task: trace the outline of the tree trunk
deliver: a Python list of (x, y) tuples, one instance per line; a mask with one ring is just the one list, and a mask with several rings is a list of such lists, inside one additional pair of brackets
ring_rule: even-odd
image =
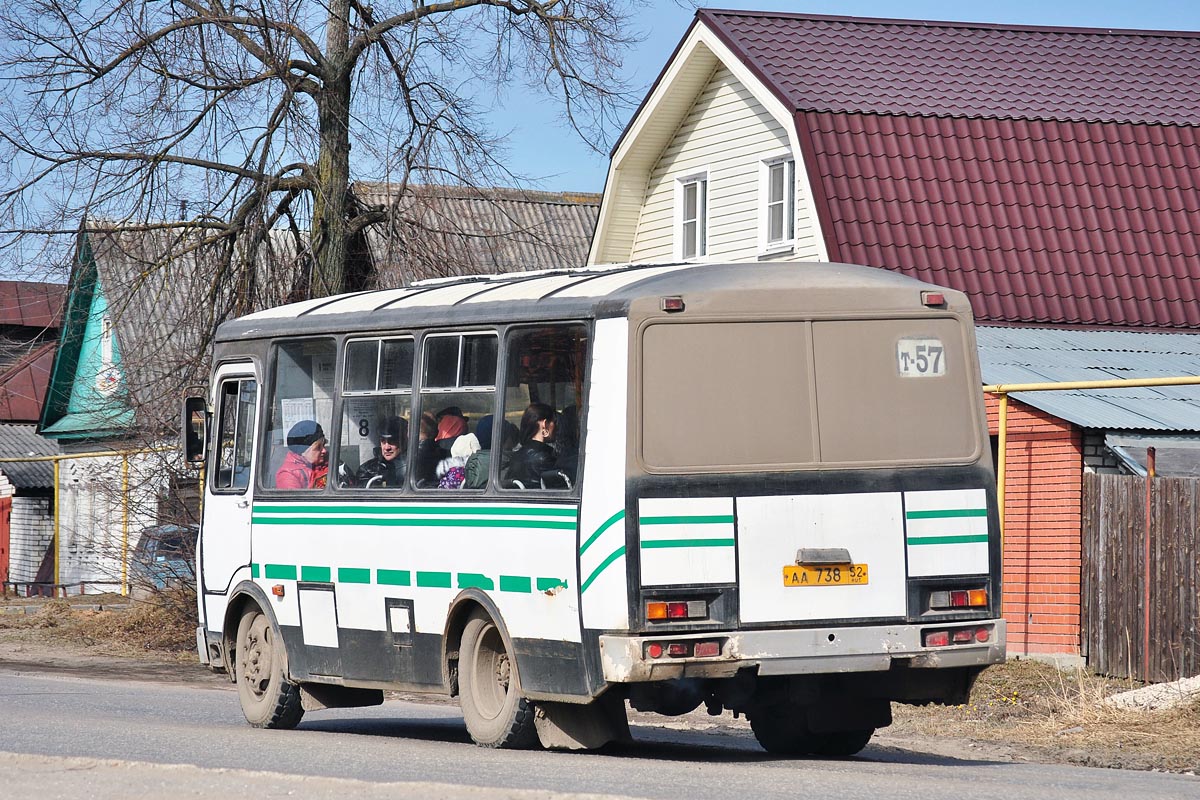
[(327, 28), (326, 55), (329, 69), (318, 99), (319, 151), (317, 163), (317, 187), (314, 193), (312, 232), (312, 247), (314, 259), (311, 293), (314, 297), (333, 295), (344, 291), (348, 248), (347, 194), (349, 189), (351, 66), (347, 61), (349, 42), (349, 0), (332, 0)]

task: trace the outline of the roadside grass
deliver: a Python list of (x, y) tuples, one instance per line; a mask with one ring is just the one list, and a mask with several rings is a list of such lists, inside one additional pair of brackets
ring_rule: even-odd
[(975, 684), (970, 703), (958, 706), (894, 707), (894, 732), (1026, 745), (1051, 760), (1085, 765), (1200, 773), (1200, 700), (1170, 710), (1152, 711), (1119, 709), (1103, 704), (1105, 697), (1141, 686), (1140, 682), (1099, 677), (1083, 669), (1063, 670), (1049, 664), (1028, 660), (1016, 660), (987, 669)]
[[(36, 613), (0, 613), (0, 638), (14, 638), (3, 634), (20, 631), (36, 640), (108, 655), (131, 657), (148, 655), (169, 660), (196, 657), (194, 632), (196, 626), (195, 595), (187, 590), (173, 588), (150, 593), (136, 600), (115, 595), (97, 595), (38, 601)], [(26, 601), (9, 598), (3, 605), (34, 605)]]

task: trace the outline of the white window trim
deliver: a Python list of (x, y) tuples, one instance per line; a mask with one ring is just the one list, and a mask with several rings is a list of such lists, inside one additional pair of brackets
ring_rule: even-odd
[[(794, 252), (797, 208), (797, 177), (796, 159), (790, 151), (783, 151), (760, 160), (759, 177), (758, 251), (760, 255)], [(791, 235), (777, 241), (769, 241), (769, 217), (768, 210), (770, 186), (770, 171), (772, 167), (792, 161), (792, 173), (790, 182), (785, 183), (785, 226), (790, 227)], [(786, 217), (790, 208), (790, 220)]]
[[(707, 260), (710, 249), (710, 240), (709, 235), (711, 187), (708, 168), (678, 177), (675, 182), (674, 203), (673, 244), (675, 260), (697, 262)], [(703, 237), (704, 245), (703, 252), (686, 259), (683, 255), (683, 195), (685, 186), (699, 182), (705, 183), (704, 202), (697, 206), (703, 216)]]

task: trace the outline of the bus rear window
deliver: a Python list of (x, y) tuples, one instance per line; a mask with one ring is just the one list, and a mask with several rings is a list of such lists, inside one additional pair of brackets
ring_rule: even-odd
[(715, 472), (830, 464), (921, 462), (970, 458), (978, 447), (972, 385), (959, 321), (948, 319), (910, 319), (746, 322), (665, 323), (650, 325), (643, 331), (641, 369), (641, 459), (651, 469)]
[(642, 341), (642, 459), (651, 467), (713, 469), (808, 463), (815, 459), (809, 382), (811, 350), (806, 322), (732, 322), (720, 323), (655, 324), (645, 329)]
[(975, 453), (977, 437), (972, 395), (959, 321), (945, 318), (921, 320), (898, 319), (813, 322), (813, 333), (822, 463), (920, 461), (966, 458)]

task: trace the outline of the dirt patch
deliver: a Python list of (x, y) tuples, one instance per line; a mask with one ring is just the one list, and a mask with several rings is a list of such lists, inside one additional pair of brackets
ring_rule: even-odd
[(1097, 766), (1195, 773), (1200, 772), (1200, 702), (1167, 711), (1120, 710), (1103, 704), (1104, 698), (1137, 685), (1094, 675), (1082, 669), (1063, 671), (1052, 665), (1019, 659), (985, 671), (977, 683), (970, 703), (962, 706), (895, 707), (891, 735), (919, 735), (1019, 746), (1036, 760)]
[[(1200, 774), (1200, 702), (1167, 711), (1125, 710), (1105, 705), (1102, 699), (1138, 684), (1095, 676), (1083, 670), (1063, 671), (1051, 665), (1027, 660), (1019, 660), (986, 670), (977, 683), (970, 703), (960, 706), (894, 707), (894, 724), (875, 736), (876, 745), (945, 755), (949, 757), (1022, 760)], [(195, 621), (177, 598), (149, 601), (91, 597), (88, 601), (39, 601), (16, 613), (5, 613), (14, 603), (0, 601), (0, 666), (31, 671), (52, 671), (85, 676), (195, 683), (229, 687), (227, 677), (214, 674), (198, 663), (194, 643)], [(702, 710), (676, 718), (632, 712), (631, 723), (692, 730), (731, 729), (750, 735), (745, 718), (734, 720), (728, 712), (709, 718)], [(445, 698), (408, 694), (395, 696), (419, 702), (454, 702)]]

